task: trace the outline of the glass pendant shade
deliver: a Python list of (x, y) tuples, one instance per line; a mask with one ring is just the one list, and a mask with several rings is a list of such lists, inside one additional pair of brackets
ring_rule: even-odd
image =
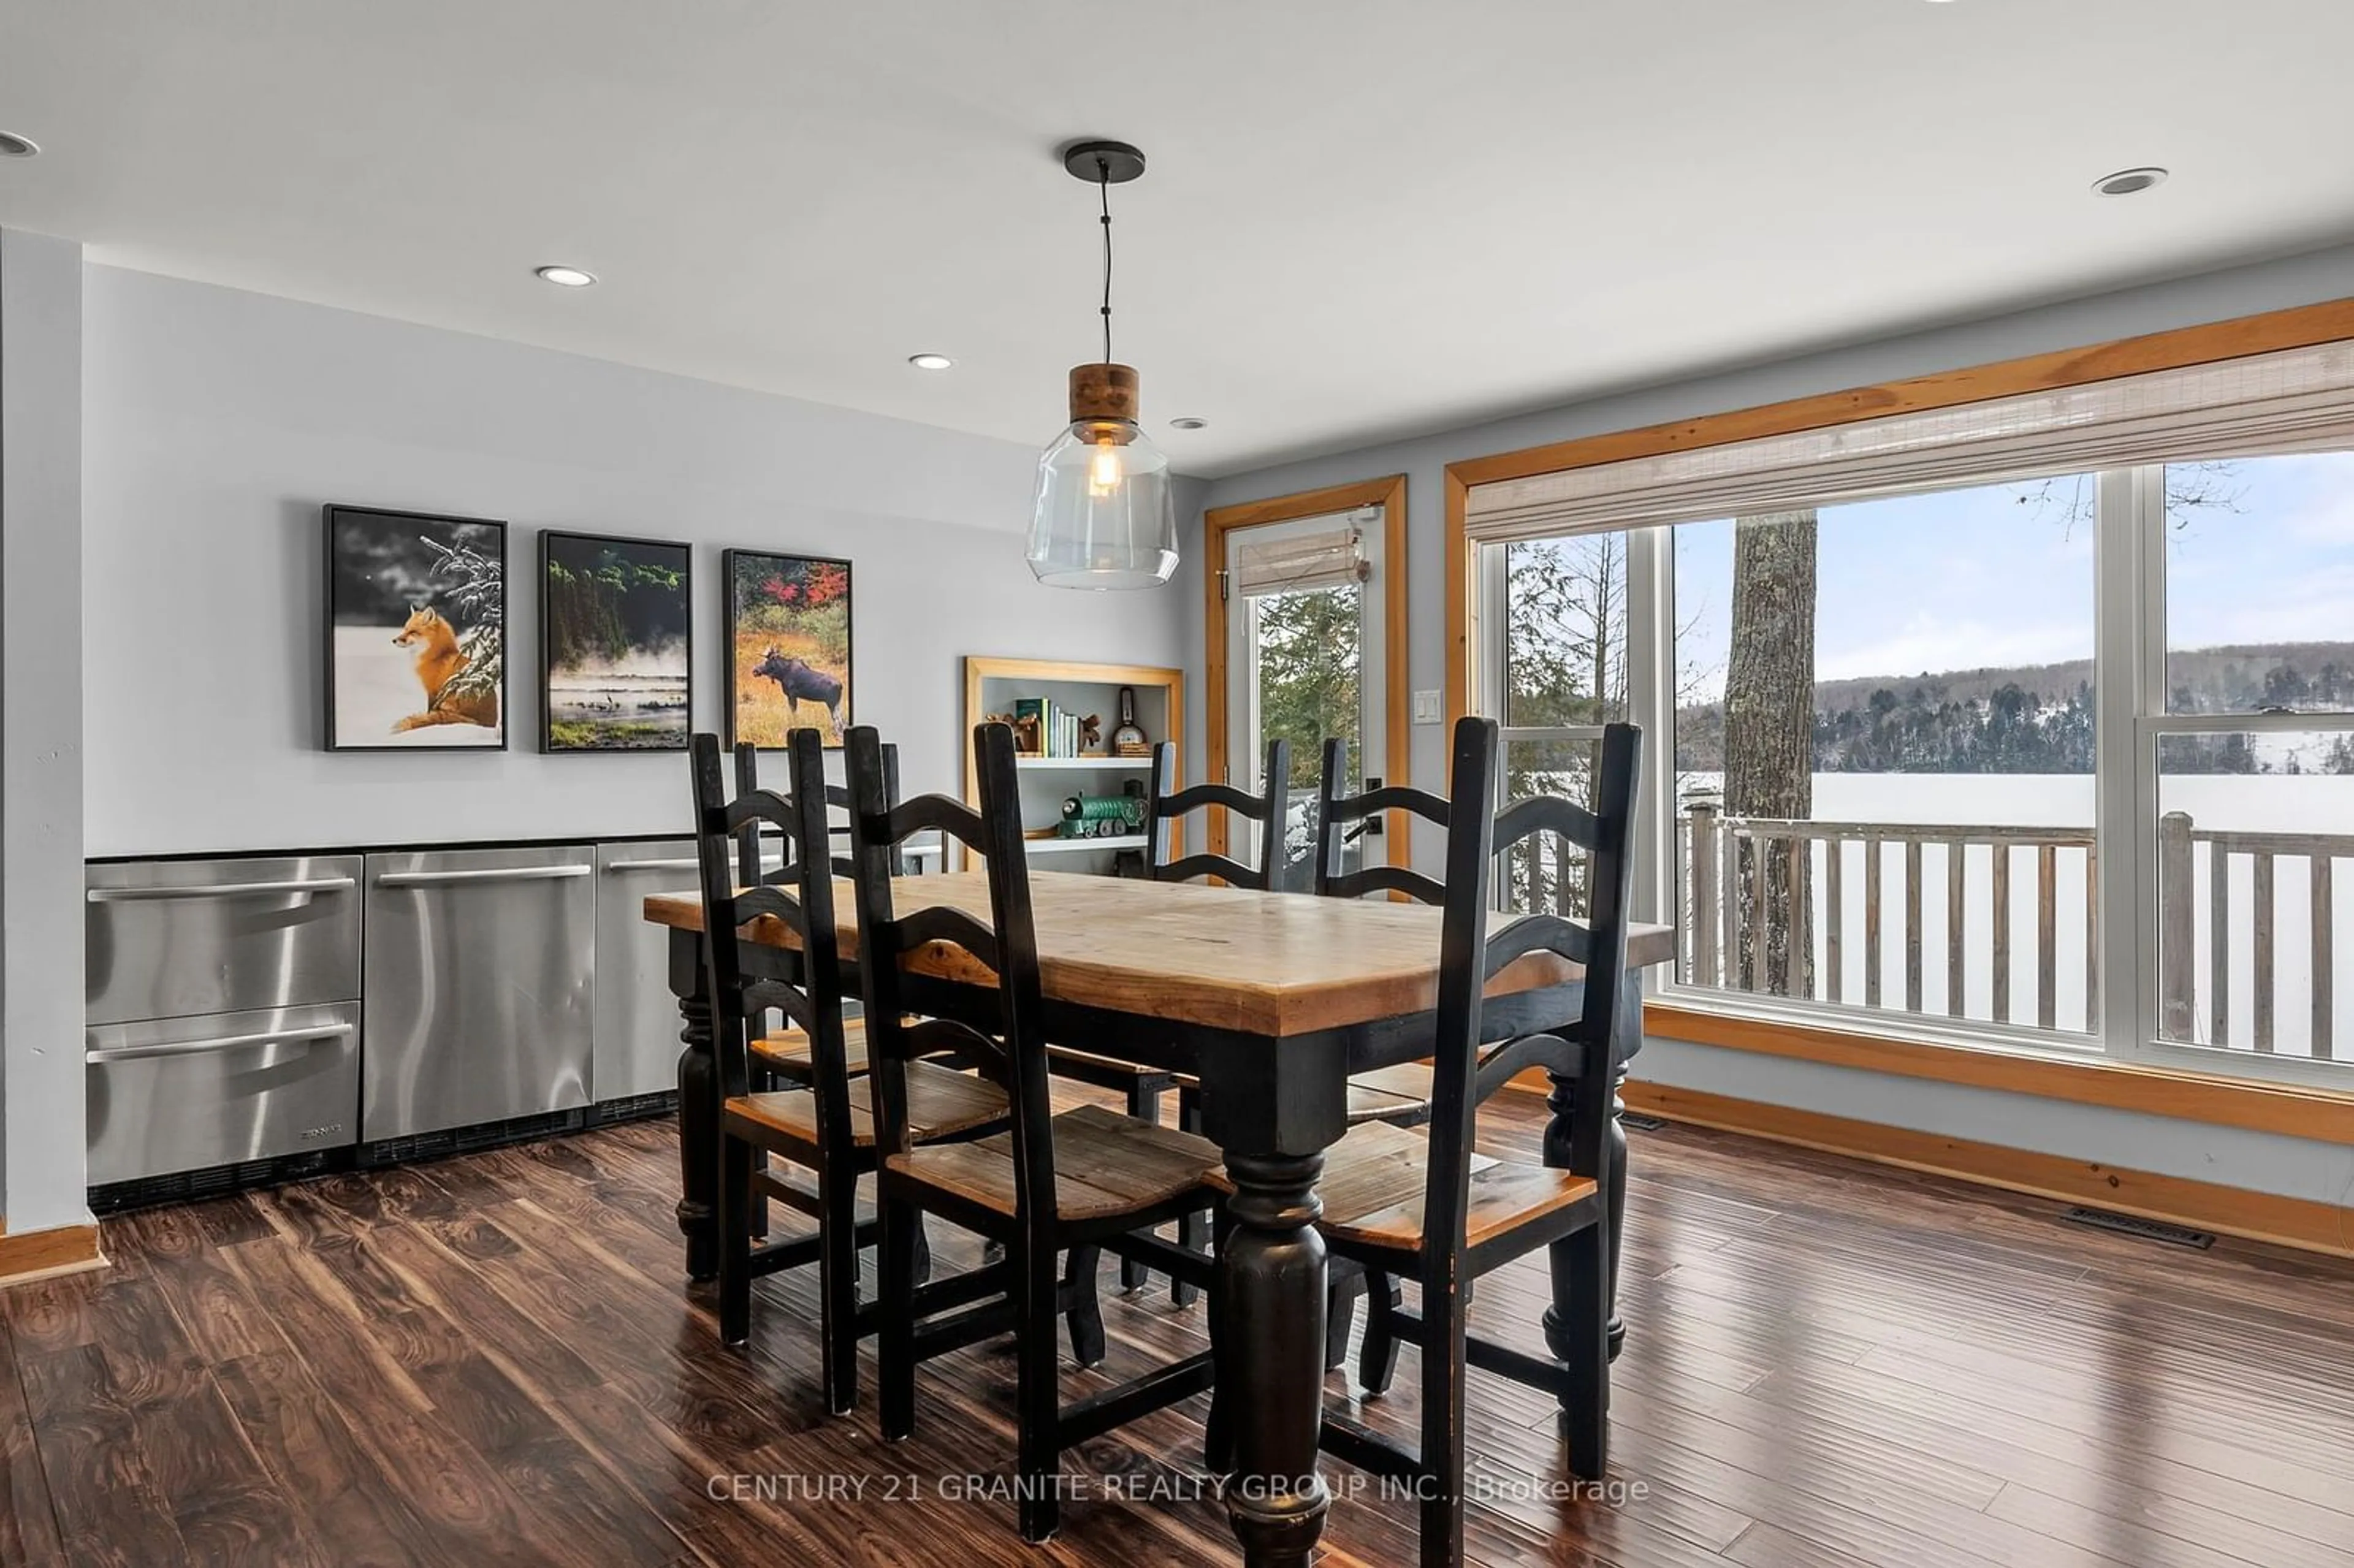
[[(1132, 417), (1136, 376), (1124, 366), (1089, 366), (1073, 371), (1073, 421), (1041, 457), (1027, 558), (1036, 578), (1048, 586), (1099, 589), (1138, 589), (1161, 586), (1173, 574), (1178, 559), (1175, 511), (1168, 458), (1143, 435)], [(1114, 389), (1107, 395), (1103, 383), (1109, 375)]]

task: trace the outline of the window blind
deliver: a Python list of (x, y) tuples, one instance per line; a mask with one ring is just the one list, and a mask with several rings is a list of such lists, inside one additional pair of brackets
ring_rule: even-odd
[(2354, 447), (2354, 342), (2342, 342), (2071, 387), (1474, 486), (1467, 497), (1467, 533), (1490, 542), (1755, 514), (1936, 489), (2053, 476), (2168, 461), (2197, 461)]
[(1362, 582), (1370, 571), (1363, 551), (1361, 529), (1350, 523), (1329, 530), (1238, 545), (1235, 550), (1230, 589), (1237, 597), (1253, 598), (1282, 592), (1323, 588)]

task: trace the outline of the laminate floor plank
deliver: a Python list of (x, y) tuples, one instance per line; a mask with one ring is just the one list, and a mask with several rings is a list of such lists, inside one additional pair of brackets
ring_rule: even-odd
[(317, 1542), (332, 1541), (337, 1568), (398, 1568), (431, 1560), (438, 1544), (434, 1531), (358, 1443), (336, 1403), (321, 1389), (310, 1369), (289, 1347), (228, 1361), (217, 1373), (226, 1400), (278, 1486), (281, 1501)]
[(58, 1561), (63, 1548), (31, 1414), (27, 1405), (11, 1335), (4, 1317), (0, 1319), (0, 1564), (41, 1564)]
[[(1201, 1467), (1203, 1396), (1154, 1414), (1065, 1457), (1074, 1495), (1055, 1543), (1021, 1543), (1003, 1484), (1013, 1459), (1013, 1361), (1006, 1340), (983, 1342), (922, 1369), (915, 1436), (891, 1446), (875, 1439), (873, 1343), (862, 1351), (859, 1413), (835, 1420), (822, 1405), (813, 1270), (758, 1281), (749, 1343), (717, 1346), (713, 1292), (684, 1281), (674, 1122), (665, 1119), (107, 1220), (103, 1239), (116, 1267), (0, 1293), (0, 1568), (261, 1563), (343, 1568), (705, 1568), (794, 1561), (940, 1568), (1232, 1562), (1223, 1505)], [(1614, 1374), (1613, 1457), (1605, 1495), (1571, 1498), (1551, 1398), (1474, 1371), (1464, 1425), (1475, 1485), (1465, 1524), (1469, 1563), (1617, 1568), (2338, 1568), (2354, 1558), (2354, 1266), (2231, 1240), (2192, 1254), (2062, 1224), (2060, 1205), (1702, 1130), (1637, 1133), (1620, 1287), (1629, 1340)], [(1108, 1351), (1102, 1368), (1063, 1367), (1066, 1401), (1205, 1345), (1206, 1311), (1172, 1306), (1164, 1282), (1128, 1297), (1108, 1262), (1099, 1278)], [(1413, 1561), (1415, 1508), (1366, 1475), (1328, 1463), (1335, 1495), (1324, 1568)], [(1469, 1310), (1476, 1330), (1538, 1354), (1549, 1287), (1541, 1255), (1479, 1281)], [(1391, 1393), (1365, 1400), (1344, 1372), (1327, 1377), (1328, 1404), (1410, 1443), (1418, 1437), (1418, 1351), (1405, 1345)], [(1487, 1107), (1482, 1146), (1500, 1158), (1532, 1159), (1542, 1143), (1541, 1101), (1507, 1095)], [(978, 1241), (935, 1222), (936, 1273), (976, 1266)], [(777, 1210), (775, 1234), (800, 1234), (807, 1221)]]
[(82, 1344), (17, 1361), (65, 1557), (71, 1563), (101, 1568), (146, 1568), (186, 1561), (188, 1550), (155, 1479), (133, 1410), (115, 1386), (111, 1367), (97, 1345)]

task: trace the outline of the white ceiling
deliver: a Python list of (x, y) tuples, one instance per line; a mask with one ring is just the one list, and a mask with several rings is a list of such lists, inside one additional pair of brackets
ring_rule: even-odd
[[(2354, 151), (2344, 69), (2354, 46), (2349, 0), (919, 0), (814, 5), (774, 0), (0, 0), (0, 126), (42, 143), (38, 159), (0, 162), (0, 223), (82, 238), (91, 259), (424, 322), (1043, 444), (1059, 425), (1066, 367), (1096, 353), (1094, 194), (1063, 174), (1054, 149), (1080, 133), (1135, 140), (1152, 160), (1144, 182), (1117, 191), (1119, 355), (1143, 368), (1147, 425), (1185, 471), (1205, 474), (1755, 359), (2354, 237)], [(2142, 163), (2171, 166), (2168, 185), (2127, 201), (2087, 195), (2095, 175)], [(599, 272), (598, 288), (558, 291), (530, 274), (553, 260)], [(937, 348), (959, 359), (946, 375), (909, 369), (907, 355)]]

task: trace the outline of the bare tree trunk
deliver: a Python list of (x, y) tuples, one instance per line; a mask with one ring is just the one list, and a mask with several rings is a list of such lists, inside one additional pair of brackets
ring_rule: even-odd
[[(1803, 820), (1812, 816), (1815, 634), (1817, 590), (1817, 514), (1808, 510), (1737, 518), (1732, 605), (1732, 639), (1724, 697), (1725, 811), (1728, 816)], [(1741, 847), (1739, 867), (1743, 930), (1766, 923), (1766, 968), (1757, 974), (1755, 947), (1745, 940), (1735, 957), (1741, 988), (1780, 994), (1811, 995), (1811, 955), (1792, 950), (1795, 900), (1808, 895), (1804, 886), (1794, 886), (1789, 858), (1754, 840)]]

